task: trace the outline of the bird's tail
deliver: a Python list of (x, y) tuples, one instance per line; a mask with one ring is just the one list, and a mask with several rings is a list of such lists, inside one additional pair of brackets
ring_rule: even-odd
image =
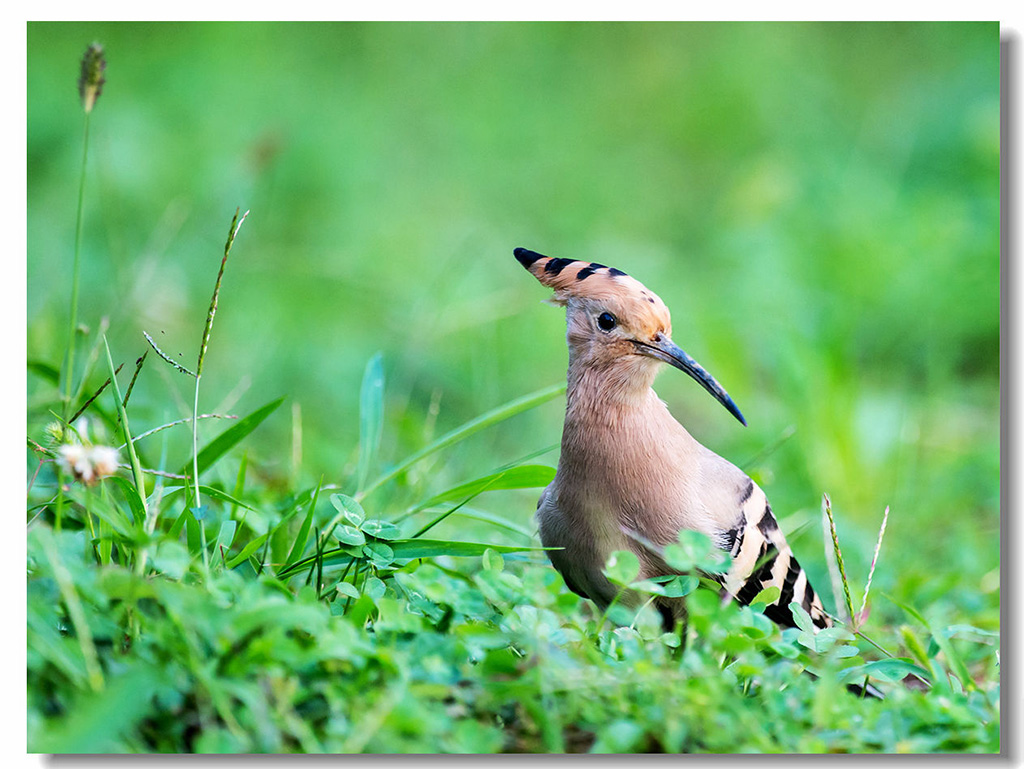
[(781, 626), (788, 627), (797, 626), (790, 605), (794, 600), (807, 611), (814, 625), (819, 628), (832, 626), (832, 620), (812, 586), (806, 573), (794, 556), (780, 529), (768, 503), (764, 500), (764, 506), (758, 515), (749, 515), (749, 505), (737, 527), (724, 534), (722, 544), (732, 554), (733, 564), (724, 579), (723, 588), (740, 604), (747, 605), (763, 590), (771, 586), (779, 587), (780, 593), (776, 600), (765, 607), (765, 615)]

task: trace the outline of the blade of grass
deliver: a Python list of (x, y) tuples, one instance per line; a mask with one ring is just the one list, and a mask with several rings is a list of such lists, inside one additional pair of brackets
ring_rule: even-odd
[(534, 533), (529, 529), (503, 517), (481, 510), (464, 506), (460, 506), (459, 511), (451, 511), (461, 517), (480, 521), (500, 527), (519, 535), (527, 539), (532, 539)]
[[(257, 509), (243, 502), (236, 497), (227, 493), (220, 489), (204, 485), (200, 485), (200, 491), (204, 494), (210, 497), (237, 507), (241, 507), (258, 513)], [(185, 492), (186, 488), (182, 486), (175, 486), (164, 489), (168, 499), (172, 498), (174, 495)]]
[(383, 426), (383, 406), (384, 376), (382, 360), (382, 353), (378, 352), (367, 362), (360, 390), (360, 435), (356, 493), (365, 487), (371, 467), (376, 459), (380, 444)]
[(301, 404), (294, 400), (292, 404), (291, 459), (291, 482), (292, 486), (298, 485), (299, 474), (302, 462), (302, 417)]
[[(823, 512), (827, 519), (831, 536), (832, 551), (834, 554), (839, 578), (841, 582), (845, 604), (846, 615), (843, 619), (847, 623), (852, 623), (853, 614), (851, 598), (843, 560), (831, 507), (831, 502), (828, 494), (823, 494), (822, 506)], [(829, 553), (828, 543), (826, 539), (826, 558)], [(838, 608), (844, 607), (837, 600)]]
[[(542, 466), (527, 466), (523, 468), (513, 468), (464, 485), (462, 493), (469, 492), (467, 496), (456, 506), (444, 512), (422, 527), (414, 534), (413, 538), (421, 537), (426, 532), (457, 511), (477, 496), (485, 491), (495, 488), (519, 488), (518, 483), (525, 481), (529, 483), (531, 487), (535, 487), (539, 479), (546, 486), (554, 476), (554, 469)], [(503, 486), (502, 482), (511, 475), (511, 485)]]
[[(543, 551), (553, 548), (525, 546), (497, 545), (490, 543), (421, 539), (389, 540), (395, 559), (409, 560), (446, 555), (460, 557), (481, 556), (489, 548), (501, 553), (513, 553)], [(346, 565), (355, 559), (344, 547), (322, 551), (322, 565)], [(299, 560), (282, 570), (277, 576), (282, 578), (291, 576), (311, 566), (317, 558), (313, 555)]]
[[(135, 486), (144, 514), (144, 530), (146, 534), (151, 534), (155, 526), (155, 516), (151, 516), (146, 503), (146, 496), (144, 476), (132, 440), (126, 411), (116, 378), (116, 374), (106, 337), (104, 335), (103, 339), (116, 406), (120, 417), (123, 435), (128, 451)], [(144, 547), (136, 563), (138, 573), (142, 573), (145, 567), (148, 556), (148, 547)]]
[(186, 475), (191, 469), (197, 476), (210, 467), (235, 445), (247, 436), (267, 418), (284, 400), (283, 396), (256, 410), (222, 433), (204, 447), (197, 456), (189, 459), (180, 472)]
[[(201, 507), (199, 486), (198, 447), (198, 411), (200, 381), (204, 362), (218, 305), (219, 294), (226, 265), (235, 238), (242, 224), (249, 213), (248, 209), (239, 220), (239, 210), (237, 207), (230, 226), (221, 263), (216, 280), (199, 349), (195, 378), (193, 410), (193, 481), (195, 485), (195, 504), (197, 508)], [(206, 550), (205, 545), (203, 549), (204, 565), (206, 562)]]
[(862, 622), (865, 611), (873, 576), (878, 559), (879, 553), (886, 527), (890, 509), (888, 505), (884, 510), (883, 520), (879, 532), (864, 592), (861, 606), (858, 615)]
[(545, 487), (554, 479), (555, 469), (544, 465), (522, 465), (497, 472), (448, 489), (416, 505), (401, 517), (416, 513), (444, 502), (453, 501), (469, 495), (474, 496), (486, 490), (502, 490)]
[(960, 681), (962, 688), (966, 691), (975, 689), (976, 685), (960, 655), (955, 650), (947, 634), (937, 627), (935, 621), (931, 621), (928, 626), (932, 636), (939, 648), (943, 653), (952, 672)]
[[(248, 453), (246, 450), (242, 455), (232, 496), (236, 499), (240, 498), (244, 492)], [(237, 509), (238, 503), (233, 503), (230, 512), (230, 516), (233, 520), (237, 514)]]
[(136, 488), (131, 482), (124, 478), (117, 475), (113, 475), (107, 478), (120, 488), (138, 525), (144, 527), (146, 519), (146, 509)]
[(51, 384), (58, 385), (60, 381), (60, 372), (58, 368), (46, 362), (37, 360), (27, 360), (27, 367), (28, 371), (35, 373), (43, 379), (50, 382)]
[(306, 515), (301, 525), (297, 536), (285, 560), (286, 567), (300, 558), (307, 544), (314, 516), (319, 494), (323, 479), (322, 476), (314, 493)]
[(467, 438), (484, 429), (544, 403), (564, 393), (566, 387), (566, 383), (559, 383), (511, 401), (487, 412), (467, 422), (442, 436), (408, 457), (390, 470), (379, 476), (355, 496), (360, 502), (378, 488), (393, 479), (424, 458), (442, 449)]
[(269, 535), (269, 532), (263, 534), (247, 543), (238, 554), (226, 561), (226, 568), (229, 570), (234, 568), (240, 564), (248, 558), (262, 545)]

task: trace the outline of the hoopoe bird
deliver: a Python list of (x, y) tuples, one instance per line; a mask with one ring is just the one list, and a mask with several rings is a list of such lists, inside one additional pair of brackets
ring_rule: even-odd
[[(615, 550), (632, 550), (641, 562), (640, 580), (666, 575), (672, 571), (659, 555), (660, 549), (676, 541), (681, 529), (701, 531), (733, 559), (721, 582), (723, 590), (744, 606), (768, 586), (778, 586), (780, 596), (764, 609), (767, 616), (783, 627), (796, 625), (789, 604), (796, 600), (819, 629), (833, 624), (786, 540), (763, 491), (741, 470), (699, 443), (670, 413), (651, 387), (662, 362), (689, 374), (745, 426), (743, 415), (728, 394), (710, 374), (672, 341), (670, 311), (659, 297), (625, 272), (597, 263), (545, 256), (520, 247), (513, 255), (542, 284), (555, 290), (550, 302), (566, 308), (568, 350), (567, 402), (557, 474), (540, 496), (536, 516), (541, 540), (553, 563), (570, 589), (605, 609), (620, 591), (602, 572), (609, 556)], [(656, 604), (668, 629), (686, 618), (683, 600), (657, 597)]]

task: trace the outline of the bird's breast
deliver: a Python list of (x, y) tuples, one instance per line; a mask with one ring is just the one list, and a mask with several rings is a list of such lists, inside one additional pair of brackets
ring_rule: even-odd
[(597, 413), (583, 409), (569, 409), (563, 432), (562, 450), (555, 482), (559, 507), (574, 524), (589, 528), (602, 543), (624, 547), (630, 540), (627, 529), (659, 544), (674, 542), (681, 528), (708, 529), (702, 520), (703, 508), (698, 494), (700, 446), (656, 398), (652, 397), (633, 409), (609, 408)]

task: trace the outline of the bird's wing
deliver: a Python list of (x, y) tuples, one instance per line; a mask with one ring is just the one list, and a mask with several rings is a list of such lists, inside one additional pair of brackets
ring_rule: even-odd
[(794, 600), (807, 611), (815, 625), (820, 628), (830, 626), (832, 622), (810, 582), (808, 576), (796, 559), (780, 528), (763, 491), (748, 477), (732, 465), (709, 451), (706, 463), (705, 504), (715, 520), (716, 544), (731, 554), (733, 562), (723, 581), (724, 589), (741, 604), (747, 605), (765, 588), (776, 586), (780, 591), (779, 597), (765, 608), (765, 615), (782, 626), (791, 627), (796, 624), (789, 606)]
[(724, 589), (742, 605), (749, 604), (764, 589), (775, 585), (779, 590), (779, 597), (765, 607), (765, 614), (773, 621), (787, 628), (797, 627), (789, 604), (795, 601), (805, 608), (815, 626), (825, 628), (831, 625), (831, 620), (809, 580), (806, 572), (798, 561), (782, 533), (764, 493), (754, 481), (748, 478), (748, 485), (743, 489), (738, 513), (733, 519), (730, 526), (720, 533), (718, 545), (732, 556), (732, 564), (725, 576)]

